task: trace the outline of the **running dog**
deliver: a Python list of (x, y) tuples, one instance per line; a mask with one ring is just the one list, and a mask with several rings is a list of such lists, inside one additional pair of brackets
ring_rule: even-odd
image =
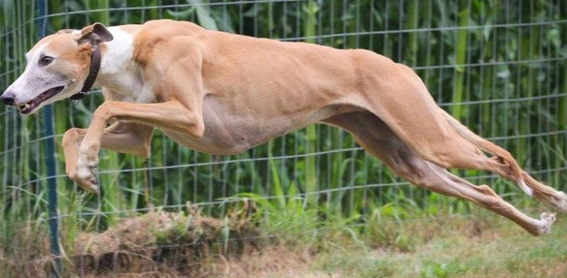
[(106, 101), (97, 108), (88, 129), (71, 128), (64, 135), (62, 143), (65, 152), (66, 172), (70, 178), (86, 189), (98, 194), (99, 188), (96, 173), (100, 148), (149, 157), (152, 132), (156, 127), (177, 143), (198, 151), (221, 155), (240, 153), (274, 138), (314, 123), (324, 123), (342, 128), (350, 132), (364, 149), (385, 163), (391, 170), (411, 183), (442, 194), (463, 198), (510, 219), (534, 235), (547, 234), (556, 218), (555, 213), (543, 213), (539, 220), (529, 217), (505, 201), (486, 185), (475, 185), (448, 172), (449, 168), (488, 170), (514, 182), (526, 193), (563, 211), (567, 211), (567, 195), (537, 181), (523, 170), (509, 152), (475, 134), (437, 106), (421, 79), (409, 68), (368, 50), (341, 50), (309, 43), (283, 42), (207, 30), (192, 23), (157, 19), (141, 25), (125, 25), (108, 28), (98, 23), (76, 30), (62, 30), (39, 41), (26, 55), (27, 65), (24, 72), (1, 96), (3, 103), (14, 107), (23, 115), (32, 114), (45, 105), (64, 99), (80, 99), (94, 86), (101, 87)]

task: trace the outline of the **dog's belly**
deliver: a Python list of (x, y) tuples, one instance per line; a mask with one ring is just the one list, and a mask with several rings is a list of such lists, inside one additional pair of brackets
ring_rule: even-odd
[(271, 114), (249, 107), (234, 109), (233, 105), (228, 105), (206, 97), (204, 109), (205, 132), (202, 138), (195, 138), (187, 135), (187, 133), (166, 130), (162, 131), (169, 137), (178, 143), (200, 152), (222, 155), (237, 154), (290, 132), (335, 115), (361, 109), (350, 105), (327, 105), (314, 110), (310, 109), (299, 109), (291, 113)]
[(202, 138), (196, 138), (189, 136), (184, 132), (178, 132), (166, 130), (162, 131), (170, 138), (180, 144), (188, 147), (197, 151), (214, 154), (223, 155), (237, 154), (294, 130), (306, 124), (298, 124), (305, 121), (298, 120), (295, 121), (289, 118), (255, 120), (247, 117), (243, 118), (229, 118), (221, 117), (217, 114), (209, 113), (205, 113), (205, 131)]
[(189, 136), (185, 132), (163, 131), (167, 136), (176, 142), (197, 151), (220, 155), (227, 155), (240, 153), (265, 142), (271, 139), (282, 135), (290, 131), (288, 128), (281, 128), (277, 129), (271, 128), (265, 128), (262, 126), (252, 128), (249, 126), (241, 126), (237, 128), (232, 125), (221, 124), (217, 122), (205, 121), (206, 129), (203, 138), (196, 138)]

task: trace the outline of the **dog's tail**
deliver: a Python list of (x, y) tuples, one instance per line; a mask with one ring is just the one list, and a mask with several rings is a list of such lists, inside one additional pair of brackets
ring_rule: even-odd
[(508, 151), (474, 133), (469, 129), (442, 109), (440, 109), (451, 126), (461, 137), (470, 142), (482, 151), (492, 154), (498, 162), (508, 165), (511, 173), (509, 175), (517, 184), (520, 189), (530, 196), (533, 194), (533, 190), (527, 186), (523, 178), (523, 171), (515, 159)]

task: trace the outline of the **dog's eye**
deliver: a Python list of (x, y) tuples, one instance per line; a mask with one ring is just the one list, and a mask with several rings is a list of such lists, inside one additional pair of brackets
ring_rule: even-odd
[(53, 57), (48, 56), (44, 56), (42, 57), (41, 57), (39, 62), (41, 66), (46, 66), (52, 63), (54, 59)]

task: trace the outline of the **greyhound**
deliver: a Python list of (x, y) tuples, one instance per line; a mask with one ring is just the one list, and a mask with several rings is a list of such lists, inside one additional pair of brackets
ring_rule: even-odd
[(451, 168), (487, 170), (514, 182), (526, 193), (563, 211), (567, 211), (567, 195), (537, 181), (522, 169), (509, 152), (474, 133), (436, 105), (423, 82), (410, 68), (368, 50), (356, 49), (342, 50), (314, 44), (264, 39), (207, 30), (191, 22), (156, 20), (144, 24), (107, 27), (97, 22), (80, 30), (63, 30), (40, 40), (26, 55), (27, 65), (23, 73), (1, 96), (3, 103), (14, 107), (23, 115), (32, 114), (45, 105), (64, 99), (80, 99), (94, 86), (101, 87), (105, 100), (94, 112), (88, 129), (73, 128), (65, 132), (62, 142), (65, 155), (67, 175), (86, 190), (99, 193), (96, 171), (100, 148), (149, 157), (152, 133), (156, 127), (174, 141), (197, 151), (221, 155), (240, 153), (274, 138), (314, 123), (323, 123), (346, 129), (365, 150), (385, 163), (391, 170), (411, 183), (441, 194), (463, 198), (512, 220), (533, 235), (547, 234), (556, 218), (555, 213), (542, 213), (539, 220), (529, 217), (505, 201), (486, 185), (476, 185), (447, 171)]

